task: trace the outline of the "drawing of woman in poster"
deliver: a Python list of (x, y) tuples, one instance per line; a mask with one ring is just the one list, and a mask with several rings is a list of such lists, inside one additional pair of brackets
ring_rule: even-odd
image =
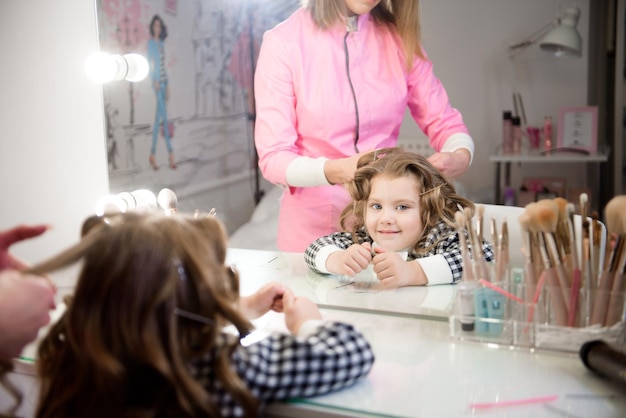
[(152, 135), (152, 143), (149, 160), (150, 164), (154, 170), (158, 170), (159, 166), (156, 163), (155, 155), (159, 128), (162, 124), (162, 132), (165, 139), (165, 143), (169, 156), (169, 166), (173, 169), (177, 168), (170, 139), (171, 133), (171, 127), (168, 121), (167, 114), (166, 103), (169, 98), (169, 86), (165, 63), (164, 48), (164, 41), (167, 36), (167, 30), (163, 21), (158, 15), (154, 15), (150, 23), (149, 29), (151, 37), (148, 41), (148, 59), (150, 66), (150, 75), (156, 97), (156, 112)]

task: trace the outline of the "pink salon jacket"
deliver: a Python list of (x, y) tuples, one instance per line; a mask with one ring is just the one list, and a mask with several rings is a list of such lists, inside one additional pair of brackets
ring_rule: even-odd
[[(347, 72), (344, 46), (345, 26), (339, 26), (322, 31), (314, 23), (307, 8), (298, 10), (286, 20), (264, 34), (255, 75), (256, 124), (255, 139), (261, 173), (270, 182), (286, 186), (286, 167), (298, 156), (338, 159), (355, 154), (356, 110)], [(350, 77), (356, 97), (359, 121), (358, 149), (362, 152), (396, 145), (406, 106), (436, 151), (440, 151), (445, 141), (455, 133), (469, 134), (460, 113), (450, 105), (446, 91), (434, 74), (431, 61), (416, 59), (411, 71), (407, 72), (399, 38), (384, 27), (377, 26), (368, 14), (358, 16), (358, 29), (347, 37)], [(325, 185), (314, 187), (286, 187), (280, 207), (277, 245), (281, 250), (301, 252), (315, 239), (339, 230), (338, 216), (351, 199), (342, 185)]]

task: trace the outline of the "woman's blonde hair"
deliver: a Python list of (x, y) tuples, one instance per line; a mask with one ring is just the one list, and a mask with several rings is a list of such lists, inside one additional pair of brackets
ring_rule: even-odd
[(68, 303), (67, 309), (39, 346), (37, 365), (42, 384), (36, 417), (187, 417), (218, 417), (220, 413), (213, 397), (192, 375), (189, 362), (211, 353), (211, 367), (223, 387), (243, 408), (247, 416), (256, 416), (258, 407), (256, 400), (232, 368), (230, 357), (238, 343), (237, 339), (229, 342), (220, 335), (223, 324), (234, 324), (242, 337), (250, 332), (252, 325), (238, 310), (239, 280), (237, 273), (225, 265), (227, 236), (223, 225), (211, 215), (197, 218), (183, 215), (166, 216), (159, 213), (126, 213), (85, 220), (81, 242), (48, 261), (32, 268), (31, 273), (44, 274), (67, 266), (80, 260), (82, 265), (73, 297)]
[[(421, 32), (419, 0), (382, 0), (370, 13), (376, 24), (385, 25), (397, 33), (402, 41), (407, 70), (411, 68), (416, 56), (421, 59), (425, 59), (421, 44)], [(346, 20), (347, 12), (345, 0), (303, 0), (303, 4), (310, 10), (314, 21), (320, 28), (326, 29)]]
[(422, 236), (417, 239), (413, 249), (415, 254), (426, 253), (432, 246), (425, 248), (420, 248), (419, 244), (430, 230), (442, 221), (454, 228), (455, 224), (455, 214), (459, 209), (470, 208), (472, 215), (474, 211), (474, 203), (456, 193), (454, 185), (436, 168), (424, 156), (395, 147), (380, 149), (363, 155), (358, 161), (354, 179), (346, 185), (353, 202), (344, 208), (340, 217), (340, 223), (342, 230), (351, 232), (356, 243), (359, 241), (357, 232), (365, 227), (365, 215), (370, 194), (373, 180), (381, 175), (392, 179), (411, 175), (415, 180), (420, 194), (420, 215), (423, 227)]

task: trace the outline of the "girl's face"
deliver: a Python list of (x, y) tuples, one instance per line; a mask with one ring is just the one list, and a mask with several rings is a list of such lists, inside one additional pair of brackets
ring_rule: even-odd
[(375, 242), (388, 251), (402, 251), (413, 246), (423, 232), (423, 226), (420, 214), (420, 192), (413, 174), (396, 178), (392, 178), (382, 175), (373, 178), (370, 195), (367, 202), (364, 220), (366, 230)]
[(381, 0), (345, 0), (348, 11), (349, 16), (359, 15), (369, 13), (373, 8), (379, 4)]

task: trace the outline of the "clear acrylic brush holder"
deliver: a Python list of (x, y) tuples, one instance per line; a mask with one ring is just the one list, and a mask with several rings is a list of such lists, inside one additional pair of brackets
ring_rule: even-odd
[(525, 348), (555, 350), (567, 352), (578, 352), (583, 343), (587, 341), (600, 339), (621, 348), (625, 347), (626, 329), (624, 320), (626, 293), (581, 289), (572, 294), (569, 289), (545, 285), (531, 288), (521, 281), (519, 270), (511, 269), (504, 282), (497, 282), (482, 284), (477, 281), (462, 281), (456, 284), (457, 288), (454, 312), (449, 319), (449, 328), (451, 337), (458, 340), (469, 341)]

